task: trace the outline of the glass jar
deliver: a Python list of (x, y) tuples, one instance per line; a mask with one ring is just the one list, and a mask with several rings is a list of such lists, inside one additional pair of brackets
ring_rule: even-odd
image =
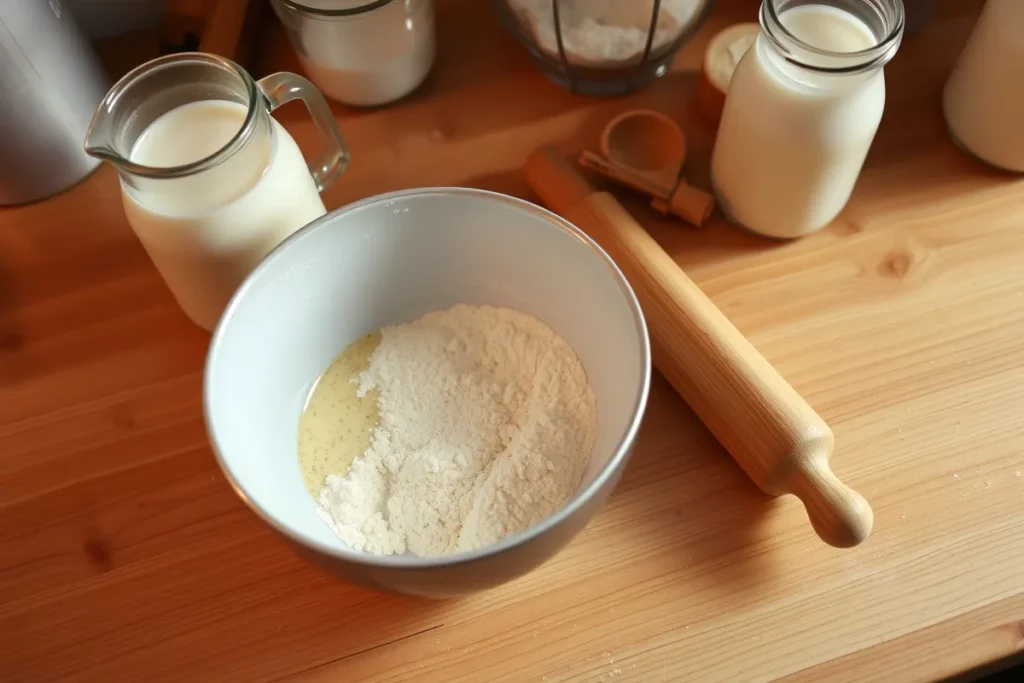
[(944, 114), (951, 137), (962, 149), (992, 166), (1020, 173), (1024, 171), (1024, 36), (1024, 0), (987, 0), (975, 27), (945, 86), (943, 97)]
[(666, 75), (678, 51), (690, 41), (709, 15), (714, 4), (712, 0), (492, 0), (498, 16), (509, 32), (526, 48), (536, 65), (550, 80), (572, 91), (595, 96), (620, 96), (648, 86), (656, 79)]
[(434, 0), (271, 0), (274, 10), (284, 26), (307, 76), (329, 98), (354, 106), (375, 106), (392, 102), (412, 92), (424, 81), (433, 64), (435, 56)]
[(885, 98), (883, 67), (897, 51), (905, 24), (901, 0), (763, 0), (760, 12), (761, 33), (740, 61), (731, 80), (712, 157), (711, 178), (720, 206), (731, 221), (759, 234), (779, 238), (795, 238), (822, 228), (837, 216), (849, 199), (883, 113)]
[[(232, 61), (205, 53), (181, 53), (158, 58), (136, 68), (114, 85), (101, 102), (87, 133), (86, 152), (115, 166), (120, 179), (124, 210), (131, 226), (185, 314), (198, 325), (211, 331), (236, 289), (253, 268), (281, 241), (326, 211), (319, 193), (335, 181), (344, 170), (349, 156), (326, 101), (306, 79), (290, 73), (276, 73), (257, 81)], [(274, 108), (296, 99), (304, 101), (325, 144), (320, 156), (307, 165), (293, 137), (269, 114)]]

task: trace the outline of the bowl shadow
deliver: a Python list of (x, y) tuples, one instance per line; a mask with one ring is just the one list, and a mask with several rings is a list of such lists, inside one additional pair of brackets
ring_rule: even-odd
[(372, 589), (341, 579), (288, 544), (282, 543), (283, 547), (290, 547), (297, 563), (311, 564), (313, 571), (303, 570), (302, 595), (315, 595), (316, 599), (297, 603), (290, 597), (283, 598), (304, 613), (301, 619), (288, 619), (290, 629), (286, 632), (270, 629), (273, 634), (264, 643), (269, 654), (277, 650), (286, 652), (297, 642), (302, 642), (304, 653), (299, 667), (289, 672), (286, 677), (309, 674), (315, 670), (338, 665), (345, 666), (345, 661), (375, 650), (443, 628), (445, 614), (458, 605), (462, 598), (436, 599), (394, 594)]

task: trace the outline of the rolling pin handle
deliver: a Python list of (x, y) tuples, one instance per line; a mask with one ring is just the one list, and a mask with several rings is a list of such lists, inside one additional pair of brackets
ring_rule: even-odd
[(858, 545), (870, 535), (874, 519), (870, 505), (864, 497), (840, 481), (830, 468), (826, 454), (815, 454), (800, 461), (787, 483), (787, 488), (803, 502), (812, 526), (820, 538), (836, 548), (848, 548)]

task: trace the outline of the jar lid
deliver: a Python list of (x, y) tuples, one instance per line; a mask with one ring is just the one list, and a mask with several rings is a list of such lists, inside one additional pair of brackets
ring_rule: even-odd
[(709, 121), (717, 125), (720, 118), (730, 80), (738, 62), (753, 43), (760, 31), (760, 25), (756, 23), (741, 23), (729, 26), (717, 33), (711, 40), (706, 48), (703, 61), (701, 78), (698, 90), (698, 105)]

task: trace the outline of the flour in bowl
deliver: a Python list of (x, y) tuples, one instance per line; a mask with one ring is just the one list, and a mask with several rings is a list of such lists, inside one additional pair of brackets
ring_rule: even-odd
[(356, 549), (378, 554), (411, 553), (422, 556), (437, 556), (481, 547), (538, 523), (562, 507), (574, 495), (587, 468), (596, 433), (596, 401), (581, 364), (570, 345), (539, 320), (511, 309), (461, 305), (445, 310), (432, 312), (413, 322), (382, 328), (380, 342), (358, 380), (358, 394), (378, 393), (379, 418), (365, 452), (354, 459), (348, 473), (328, 475), (319, 499), (320, 515), (344, 542)]

